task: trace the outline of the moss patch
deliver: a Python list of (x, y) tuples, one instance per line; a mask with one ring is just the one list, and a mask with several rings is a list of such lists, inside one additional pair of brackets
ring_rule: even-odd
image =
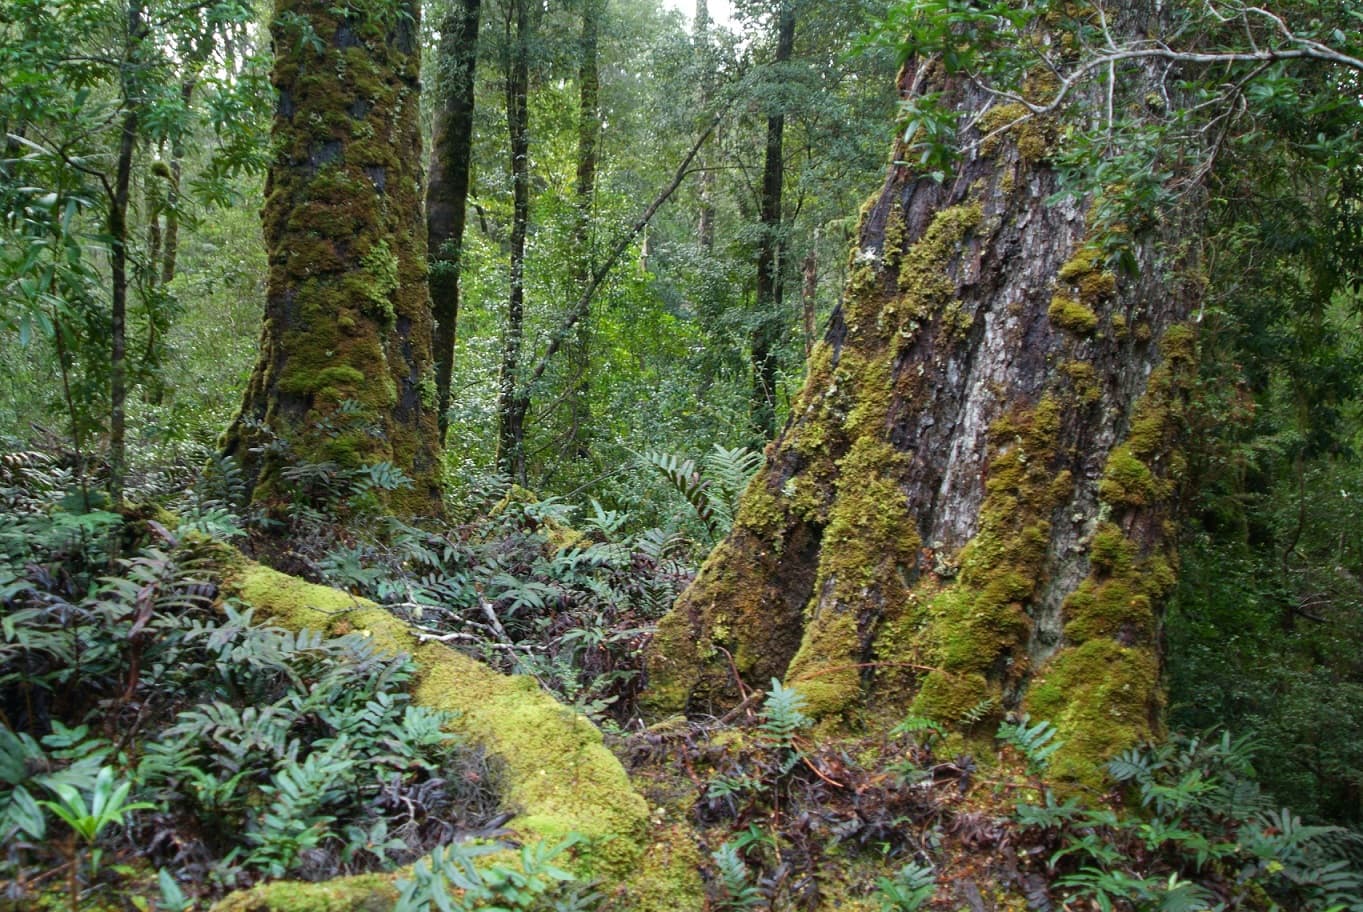
[(1093, 310), (1073, 298), (1058, 293), (1052, 298), (1047, 314), (1052, 324), (1080, 336), (1090, 335), (1098, 325), (1098, 317)]
[(1060, 649), (1032, 684), (1025, 703), (1028, 712), (1055, 723), (1063, 743), (1051, 759), (1049, 771), (1052, 778), (1101, 791), (1105, 784), (1101, 762), (1155, 735), (1161, 706), (1157, 657), (1152, 649), (1125, 647), (1110, 639), (1103, 638)]
[(396, 903), (399, 895), (396, 885), (397, 873), (351, 876), (320, 883), (280, 882), (260, 885), (249, 890), (232, 894), (214, 905), (211, 912), (389, 912)]

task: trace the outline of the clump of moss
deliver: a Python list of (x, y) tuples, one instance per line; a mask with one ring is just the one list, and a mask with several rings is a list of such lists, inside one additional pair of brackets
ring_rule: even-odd
[(959, 252), (961, 243), (983, 221), (983, 210), (979, 203), (968, 203), (944, 209), (937, 213), (921, 237), (905, 254), (899, 268), (897, 283), (901, 294), (897, 302), (887, 310), (900, 316), (895, 329), (901, 328), (906, 320), (923, 320), (950, 301), (955, 289), (947, 266)]
[(1157, 657), (1151, 648), (1128, 647), (1108, 638), (1100, 638), (1060, 649), (1031, 684), (1025, 703), (1029, 714), (1052, 721), (1060, 733), (1061, 746), (1051, 758), (1049, 772), (1054, 779), (1101, 791), (1105, 784), (1102, 761), (1152, 737), (1157, 732), (1161, 705)]
[(1063, 294), (1057, 294), (1052, 297), (1047, 316), (1053, 324), (1076, 335), (1083, 336), (1091, 335), (1098, 325), (1099, 319), (1094, 311), (1077, 300)]
[[(1019, 102), (993, 106), (982, 114), (976, 124), (983, 140), (979, 149), (983, 155), (994, 155), (999, 150), (1003, 136), (1010, 134), (1014, 137), (1020, 158), (1027, 163), (1040, 163), (1050, 156), (1054, 141), (1054, 123), (1052, 118), (1034, 115), (1027, 106)], [(991, 135), (1006, 130), (1005, 134)]]
[(386, 240), (379, 240), (361, 259), (361, 266), (366, 274), (363, 294), (372, 307), (375, 314), (386, 324), (390, 324), (395, 316), (392, 296), (399, 286), (399, 263)]

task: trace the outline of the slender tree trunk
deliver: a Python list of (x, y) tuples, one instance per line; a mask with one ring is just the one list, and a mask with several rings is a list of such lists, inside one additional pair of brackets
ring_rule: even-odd
[(121, 88), (124, 108), (114, 182), (110, 198), (108, 224), (111, 241), (110, 406), (110, 470), (109, 485), (111, 497), (116, 501), (121, 500), (126, 470), (126, 402), (127, 388), (126, 343), (128, 239), (127, 217), (129, 204), (132, 165), (137, 135), (138, 105), (132, 71), (140, 54), (139, 46), (145, 35), (144, 9), (140, 1), (128, 5), (128, 51), (121, 76)]
[[(693, 34), (693, 41), (696, 51), (700, 92), (699, 104), (702, 111), (710, 106), (712, 92), (711, 79), (712, 66), (709, 30), (710, 21), (708, 11), (707, 0), (696, 0)], [(715, 215), (713, 201), (715, 179), (713, 171), (706, 167), (706, 162), (701, 160), (698, 181), (698, 196), (699, 208), (697, 224), (697, 243), (700, 249), (707, 254), (713, 251), (715, 230), (714, 223)]]
[(510, 284), (499, 381), (498, 418), (499, 423), (497, 464), (500, 470), (519, 483), (526, 482), (525, 425), (529, 407), (529, 391), (520, 387), (521, 350), (523, 343), (525, 248), (529, 217), (529, 130), (528, 115), (529, 63), (528, 58), (529, 0), (514, 0), (511, 16), (508, 21), (506, 107), (510, 146), (510, 161), (513, 189), (513, 220), (510, 241)]
[(482, 0), (463, 0), (452, 5), (442, 22), (436, 89), (437, 96), (430, 175), (426, 199), (431, 291), (435, 322), (434, 352), (441, 441), (445, 438), (451, 401), (451, 382), (459, 303), (459, 284), (467, 206), (470, 187), (476, 66)]
[[(170, 283), (176, 275), (179, 243), (179, 226), (178, 209), (180, 202), (181, 183), (185, 153), (184, 140), (178, 136), (173, 140), (165, 210), (166, 222), (165, 226), (163, 256), (161, 264), (161, 283), (165, 285)], [(195, 87), (195, 79), (189, 78), (181, 82), (181, 99), (186, 109), (190, 105)]]
[[(756, 323), (751, 340), (753, 425), (765, 439), (775, 434), (776, 385), (780, 343), (785, 326), (782, 310), (783, 300), (783, 256), (782, 205), (784, 178), (783, 159), (784, 112), (778, 111), (768, 116), (760, 207), (761, 233), (757, 261), (756, 292)], [(788, 62), (792, 54), (796, 21), (792, 3), (783, 1), (778, 14), (776, 54), (773, 63), (778, 67)]]
[[(163, 237), (161, 220), (166, 206), (166, 191), (159, 171), (162, 164), (158, 159), (145, 182), (144, 202), (147, 222), (146, 258), (151, 267), (147, 270), (146, 283), (148, 288), (154, 289), (160, 280), (159, 266), (162, 251)], [(164, 152), (163, 145), (158, 151), (158, 155)], [(154, 337), (154, 330), (151, 330), (148, 337)], [(150, 341), (147, 350), (152, 348)]]
[[(582, 27), (580, 46), (579, 88), (578, 155), (576, 174), (576, 218), (573, 235), (575, 284), (580, 288), (587, 286), (593, 256), (592, 219), (596, 182), (600, 125), (598, 39), (601, 18), (605, 10), (605, 0), (583, 0)], [(591, 411), (590, 406), (590, 320), (584, 318), (577, 322), (567, 353), (570, 381), (568, 400), (570, 431), (569, 443), (573, 457), (580, 460), (590, 458)]]
[(815, 341), (815, 331), (817, 308), (818, 270), (817, 249), (820, 234), (816, 229), (813, 241), (802, 264), (802, 320), (804, 343), (804, 352), (806, 359), (810, 355)]
[(340, 7), (329, 0), (277, 0), (271, 30), (276, 57), (272, 80), (279, 94), (272, 132), (276, 154), (268, 172), (262, 217), (270, 268), (259, 358), (245, 394), (242, 409), (225, 437), (225, 451), (243, 466), (257, 503), (282, 506), (289, 500), (285, 467), (328, 462), (351, 470), (386, 461), (407, 475), (413, 485), (386, 494), (391, 510), (432, 514), (441, 511), (437, 472), (436, 390), (431, 357), (431, 313), (427, 285), (425, 222), (420, 214), (419, 5), (414, 0)]
[[(1092, 225), (1089, 200), (1062, 196), (1053, 156), (1061, 125), (1033, 118), (971, 147), (985, 133), (1013, 123), (1020, 113), (960, 78), (944, 77), (936, 63), (915, 58), (900, 75), (903, 96), (937, 91), (960, 115), (965, 158), (941, 181), (914, 168), (918, 153), (900, 143), (883, 186), (864, 211), (846, 295), (809, 359), (807, 380), (786, 427), (742, 501), (734, 528), (663, 622), (648, 654), (649, 698), (656, 709), (717, 711), (740, 700), (736, 674), (752, 687), (780, 677), (801, 690), (813, 715), (878, 727), (913, 713), (984, 732), (1009, 708), (1055, 722), (1064, 745), (1051, 761), (1052, 776), (1098, 786), (1104, 759), (1160, 731), (1159, 610), (1175, 579), (1172, 514), (1183, 472), (1179, 435), (1195, 369), (1194, 338), (1185, 321), (1199, 289), (1185, 240), (1197, 224), (1169, 222), (1136, 237)], [(1124, 242), (1137, 268), (1119, 276), (1109, 265), (1104, 243)], [(1138, 31), (1143, 19), (1132, 14), (1113, 26)]]

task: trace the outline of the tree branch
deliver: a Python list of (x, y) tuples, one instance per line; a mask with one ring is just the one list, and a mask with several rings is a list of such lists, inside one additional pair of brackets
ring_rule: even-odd
[(521, 399), (528, 397), (530, 388), (543, 376), (553, 358), (576, 326), (588, 313), (592, 301), (606, 277), (635, 239), (649, 223), (661, 207), (678, 189), (689, 172), (690, 164), (721, 121), (724, 111), (713, 116), (707, 127), (701, 133), (676, 169), (671, 179), (633, 224), (618, 238), (603, 262), (589, 271), (590, 279), (577, 301), (551, 336), (548, 344), (518, 394)]

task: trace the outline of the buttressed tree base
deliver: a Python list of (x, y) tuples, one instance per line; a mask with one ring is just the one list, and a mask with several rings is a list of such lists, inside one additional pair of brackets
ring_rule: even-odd
[[(1057, 778), (1097, 786), (1101, 761), (1160, 730), (1159, 608), (1176, 579), (1170, 509), (1180, 483), (1179, 417), (1194, 370), (1194, 337), (1185, 322), (1198, 288), (1175, 242), (1179, 226), (1165, 226), (1162, 238), (1094, 224), (1092, 198), (1059, 196), (1055, 120), (997, 100), (926, 58), (911, 62), (899, 77), (902, 97), (942, 90), (947, 107), (961, 112), (963, 157), (949, 174), (928, 174), (916, 147), (900, 140), (883, 187), (864, 209), (845, 296), (811, 355), (807, 379), (784, 430), (742, 500), (734, 529), (661, 625), (647, 664), (654, 711), (716, 711), (738, 701), (738, 679), (755, 688), (776, 677), (797, 688), (825, 724), (878, 727), (914, 714), (985, 734), (1008, 711), (1054, 721), (1065, 743), (1050, 767)], [(1105, 252), (1115, 239), (1136, 266), (1119, 276)]]

